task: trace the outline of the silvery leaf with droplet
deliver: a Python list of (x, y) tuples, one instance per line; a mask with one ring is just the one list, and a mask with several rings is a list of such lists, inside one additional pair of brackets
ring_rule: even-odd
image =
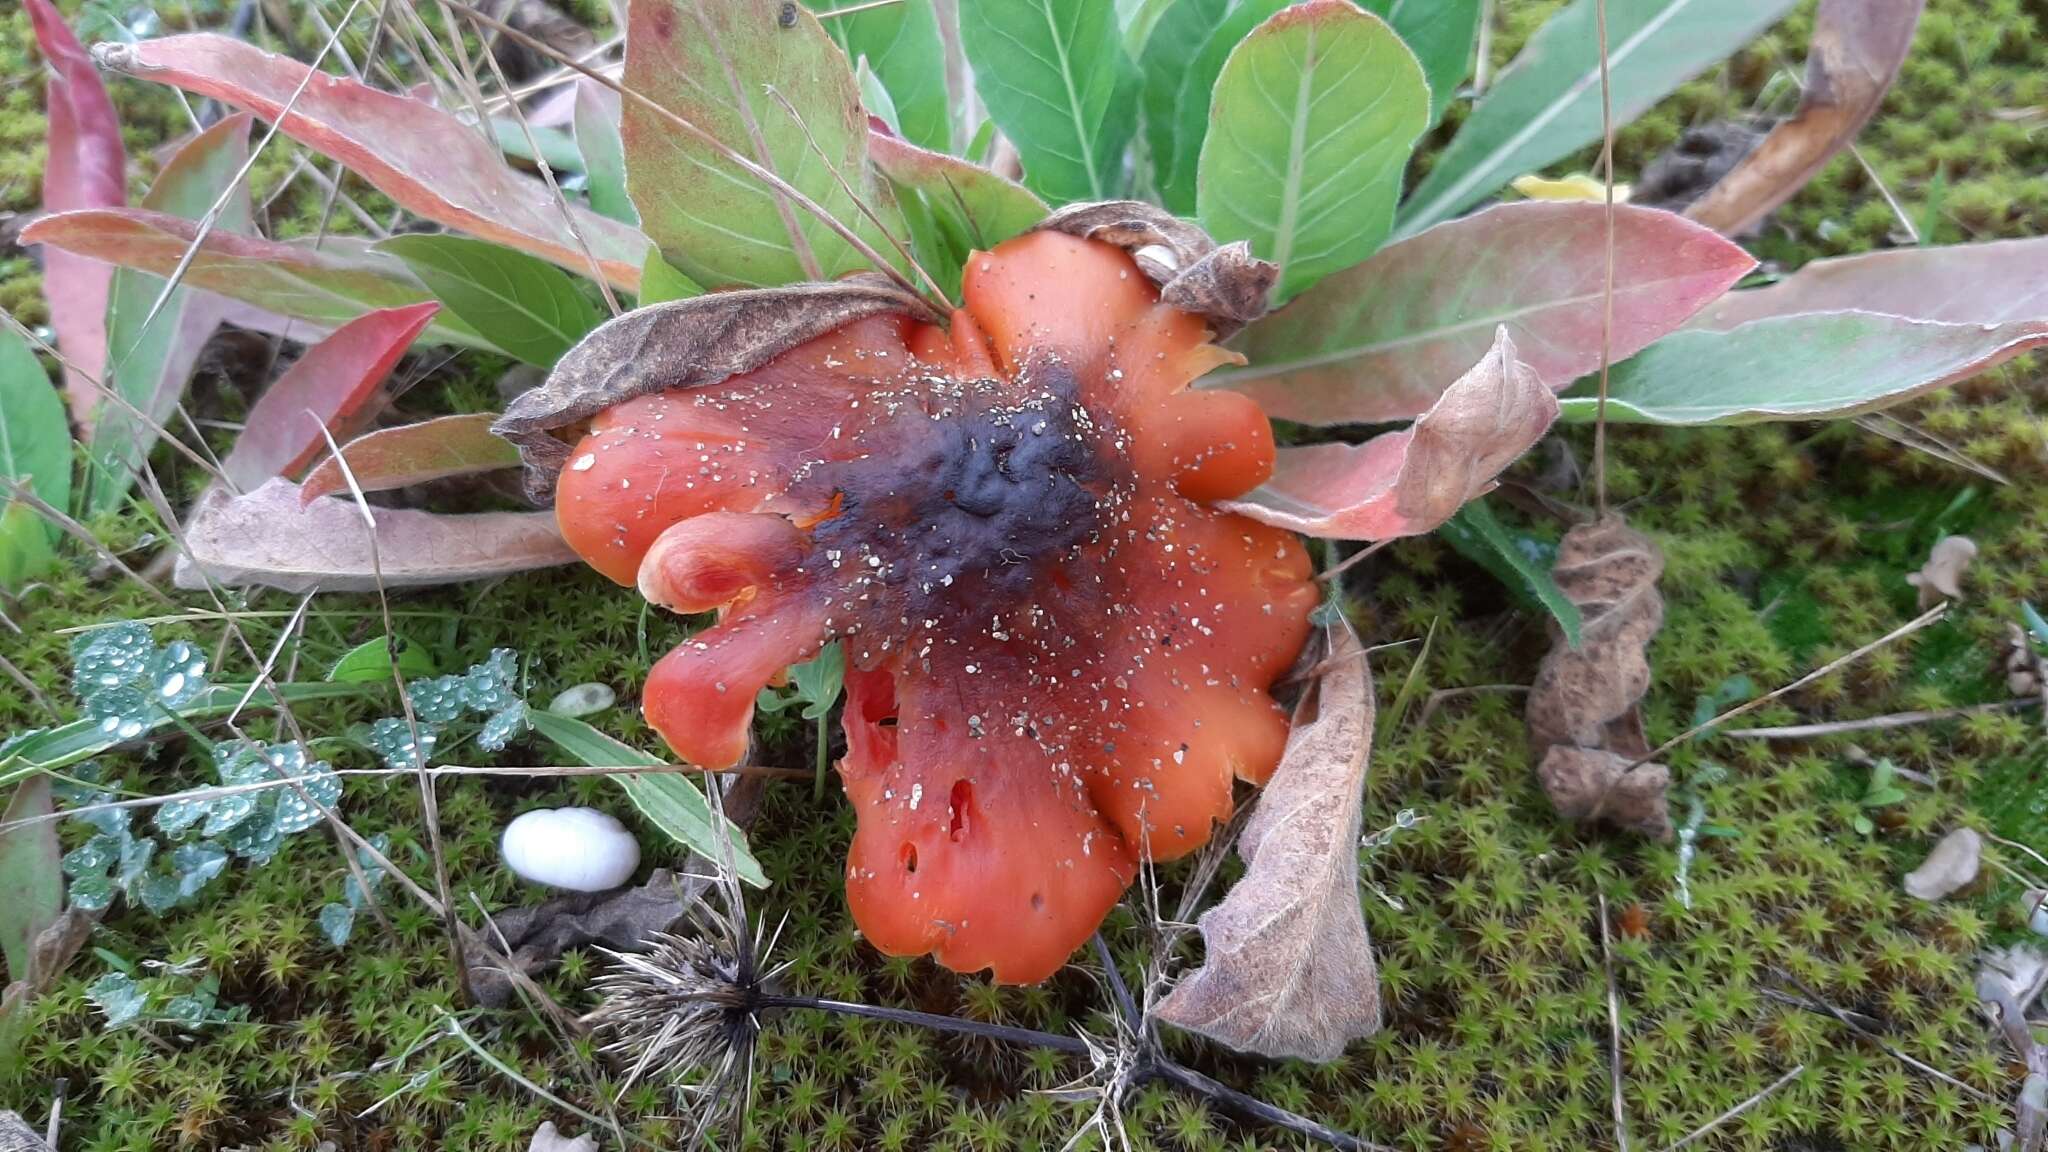
[(276, 804), (276, 825), (280, 834), (291, 834), (313, 827), (324, 818), (322, 809), (332, 809), (339, 799), (342, 791), (341, 779), (326, 762), (318, 762), (304, 767), (294, 775), (311, 776), (295, 786), (286, 786), (279, 791)]
[(477, 713), (495, 713), (508, 707), (517, 700), (516, 683), (518, 671), (518, 655), (513, 649), (494, 648), (485, 662), (472, 666), (461, 679), (463, 700), (468, 709)]
[(244, 821), (219, 839), (220, 844), (236, 855), (258, 864), (264, 864), (276, 856), (282, 844), (282, 836), (278, 831), (274, 821), (268, 818), (257, 818)]
[(330, 903), (323, 906), (318, 917), (320, 927), (331, 944), (337, 948), (345, 947), (351, 935), (355, 916), (355, 909), (347, 904)]
[(85, 912), (104, 911), (111, 903), (115, 890), (109, 877), (102, 874), (78, 877), (68, 886), (68, 899), (71, 906)]
[(491, 716), (478, 733), (478, 743), (481, 748), (493, 752), (502, 751), (511, 739), (525, 732), (529, 728), (528, 707), (524, 701), (514, 699), (512, 703)]
[(103, 833), (93, 836), (77, 847), (64, 854), (60, 861), (61, 871), (67, 876), (78, 878), (94, 875), (104, 875), (119, 857), (123, 842), (114, 835)]
[(156, 648), (149, 626), (132, 622), (121, 622), (74, 635), (70, 644), (73, 666), (73, 690), (82, 699), (106, 689), (132, 684), (143, 675)]
[(424, 766), (425, 758), (431, 757), (438, 735), (426, 724), (419, 725), (419, 745), (424, 747), (416, 747), (412, 737), (412, 729), (403, 718), (386, 718), (373, 723), (366, 742), (372, 751), (376, 752), (388, 767), (398, 770), (412, 771)]
[(171, 876), (158, 873), (145, 876), (139, 884), (130, 888), (131, 895), (153, 914), (160, 916), (174, 908), (180, 903), (182, 896), (178, 880)]
[(89, 999), (106, 1014), (108, 1027), (115, 1027), (128, 1023), (140, 1016), (147, 1004), (147, 994), (134, 979), (124, 972), (107, 972), (86, 989), (86, 993)]
[(407, 693), (416, 719), (424, 726), (451, 723), (462, 716), (465, 705), (463, 678), (458, 676), (443, 676), (414, 682), (408, 686)]
[(129, 839), (121, 848), (117, 869), (114, 878), (115, 883), (126, 890), (145, 874), (156, 849), (156, 841), (152, 838)]
[(154, 821), (161, 830), (174, 837), (182, 833), (210, 813), (214, 800), (195, 791), (189, 798), (170, 798), (158, 807)]
[(141, 689), (133, 686), (116, 686), (95, 691), (83, 701), (87, 716), (97, 722), (99, 735), (106, 740), (127, 741), (141, 736), (161, 715)]
[(177, 880), (178, 893), (181, 899), (191, 897), (222, 873), (229, 859), (228, 853), (218, 845), (209, 841), (178, 846), (170, 855), (169, 864)]
[(158, 703), (169, 709), (179, 708), (190, 702), (206, 689), (207, 656), (189, 642), (178, 640), (168, 644), (158, 651), (149, 663), (147, 681)]

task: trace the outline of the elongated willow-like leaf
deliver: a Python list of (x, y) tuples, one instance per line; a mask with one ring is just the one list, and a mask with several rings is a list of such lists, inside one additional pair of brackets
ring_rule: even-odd
[[(1574, 0), (1533, 35), (1519, 56), (1489, 89), (1400, 212), (1396, 231), (1407, 236), (1456, 215), (1522, 174), (1535, 171), (1602, 137), (1603, 128), (1596, 8), (1600, 0)], [(1784, 15), (1795, 0), (1609, 0), (1607, 11), (1610, 75), (1616, 124), (1634, 119), (1683, 82), (1738, 49)]]
[[(29, 345), (12, 327), (0, 327), (0, 478), (25, 483), (41, 501), (59, 510), (68, 506), (72, 486), (71, 445), (64, 402)], [(28, 505), (0, 493), (0, 589), (11, 590), (40, 574), (54, 556), (52, 548), (57, 530)]]
[(1429, 124), (1438, 123), (1458, 89), (1472, 72), (1482, 7), (1481, 0), (1361, 0), (1361, 7), (1387, 20), (1420, 61), (1432, 95)]
[(522, 253), (463, 236), (412, 234), (394, 237), (375, 246), (374, 250), (401, 258), (444, 306), (499, 349), (523, 361), (546, 369), (602, 320), (597, 308), (562, 270)]
[[(632, 0), (624, 78), (626, 86), (697, 127), (807, 196), (885, 257), (894, 252), (888, 236), (905, 239), (903, 219), (867, 161), (867, 126), (852, 68), (814, 17), (799, 7), (733, 0)], [(627, 101), (622, 125), (629, 187), (644, 227), (670, 265), (707, 289), (772, 286), (838, 276), (869, 267), (869, 260), (821, 219), (780, 195), (709, 145), (638, 101)], [(862, 204), (875, 213), (880, 225), (863, 214)]]
[(1558, 400), (1539, 377), (1518, 361), (1513, 340), (1502, 326), (1485, 356), (1453, 384), (1410, 428), (1383, 434), (1358, 445), (1330, 443), (1280, 449), (1273, 477), (1241, 500), (1223, 502), (1223, 507), (1268, 524), (1328, 539), (1382, 540), (1431, 532), (1469, 502), (1494, 488), (1497, 475), (1538, 441), (1558, 415)]
[(621, 136), (622, 102), (617, 93), (586, 77), (576, 81), (573, 103), (573, 123), (576, 144), (584, 163), (587, 195), (593, 208), (608, 217), (638, 227), (638, 214), (627, 192), (624, 150)]
[[(1605, 235), (1604, 205), (1526, 202), (1501, 205), (1392, 244), (1365, 262), (1328, 277), (1285, 308), (1250, 326), (1241, 342), (1252, 360), (1247, 367), (1212, 374), (1207, 380), (1250, 393), (1275, 417), (1318, 424), (1408, 419), (1430, 408), (1448, 385), (1486, 353), (1498, 326), (1507, 326), (1522, 362), (1556, 390), (1599, 366), (1602, 345)], [(1618, 205), (1615, 224), (1615, 282), (1612, 347), (1615, 359), (1628, 357), (1675, 328), (1755, 266), (1746, 252), (1707, 229), (1663, 211)]]
[[(168, 277), (195, 242), (199, 241), (182, 282), (325, 330), (380, 308), (403, 307), (428, 301), (432, 296), (401, 262), (366, 251), (348, 238), (330, 237), (320, 249), (213, 230), (200, 242), (195, 221), (142, 209), (109, 209), (69, 212), (36, 220), (22, 233), (24, 243), (38, 243)], [(422, 333), (425, 340), (488, 350), (495, 347), (456, 318), (443, 313)]]
[(1287, 6), (1292, 0), (1178, 0), (1161, 12), (1140, 56), (1140, 84), (1152, 184), (1163, 206), (1178, 214), (1191, 217), (1197, 210), (1198, 161), (1208, 129), (1213, 89), (1228, 56), (1251, 30)]
[[(945, 80), (945, 52), (933, 0), (904, 0), (879, 7), (864, 7), (856, 0), (807, 0), (808, 6), (820, 15), (822, 25), (853, 62), (865, 58), (873, 73), (887, 91), (897, 115), (897, 130), (918, 147), (947, 152), (953, 147), (953, 126)], [(831, 15), (838, 8), (861, 8), (842, 15)]]
[(1962, 324), (1993, 324), (2048, 318), (2048, 238), (2027, 238), (1976, 244), (1893, 250), (1812, 262), (1773, 286), (1727, 294), (1703, 310), (1691, 326), (1723, 330), (1754, 320), (1803, 312), (1857, 310), (1887, 313), (1914, 319)]
[(61, 867), (62, 849), (56, 821), (46, 819), (53, 811), (50, 780), (46, 776), (24, 780), (10, 793), (0, 790), (9, 799), (0, 813), (0, 826), (17, 825), (0, 830), (0, 887), (9, 897), (0, 903), (0, 955), (4, 955), (7, 982), (28, 980), (34, 941), (63, 911), (64, 877)]
[(1023, 162), (1025, 183), (1053, 204), (1117, 198), (1122, 182), (1123, 155), (1136, 123), (1135, 77), (1128, 74), (1113, 4), (1101, 0), (961, 0), (960, 42), (973, 71), (976, 89), (994, 121), (1016, 147)]
[(578, 557), (561, 538), (552, 512), (447, 514), (407, 509), (374, 508), (375, 535), (355, 501), (334, 497), (302, 503), (297, 485), (279, 478), (239, 497), (215, 488), (201, 497), (185, 524), (186, 552), (180, 554), (175, 576), (179, 588), (204, 588), (208, 579), (229, 586), (263, 586), (298, 593), (314, 590), (358, 592), (465, 582), (576, 562)]
[(273, 477), (298, 472), (323, 451), (328, 433), (338, 440), (375, 415), (383, 381), (440, 306), (433, 302), (374, 312), (346, 324), (312, 347), (261, 395), (249, 413), (242, 432), (222, 466), (229, 484), (249, 492)]
[(1283, 303), (1330, 273), (1358, 263), (1375, 252), (1390, 230), (1407, 160), (1429, 117), (1430, 95), (1420, 64), (1387, 23), (1344, 0), (1313, 0), (1284, 10), (1256, 28), (1230, 55), (1216, 85), (1208, 133), (1199, 158), (1198, 201), (1200, 221), (1217, 241), (1247, 240), (1256, 255), (1281, 267), (1274, 300)]
[(1907, 55), (1925, 0), (1822, 0), (1816, 15), (1800, 105), (1794, 116), (1774, 126), (1766, 138), (1685, 213), (1689, 217), (1730, 235), (1747, 233), (1809, 182), (1834, 155), (1847, 146), (1875, 113)]
[(306, 65), (224, 36), (200, 33), (98, 47), (95, 57), (107, 68), (216, 99), (278, 123), (282, 131), (316, 151), (340, 161), (407, 210), (436, 223), (530, 253), (584, 275), (591, 275), (593, 255), (604, 279), (629, 292), (636, 286), (646, 241), (636, 230), (578, 206), (561, 203), (542, 183), (510, 168), (478, 130), (424, 101), (381, 91), (352, 80), (324, 74), (310, 76)]
[(878, 129), (870, 134), (869, 149), (877, 168), (889, 180), (921, 243), (920, 261), (948, 293), (957, 295), (961, 268), (971, 251), (984, 251), (1031, 228), (1048, 215), (1047, 205), (1028, 189), (978, 165), (956, 157), (920, 148)]
[(304, 480), (300, 494), (303, 502), (348, 490), (348, 475), (362, 491), (388, 490), (439, 479), (519, 466), (522, 460), (515, 445), (492, 434), (489, 427), (498, 415), (487, 412), (448, 416), (370, 432), (342, 446), (341, 456), (348, 466), (347, 476), (333, 456), (323, 459)]
[[(165, 280), (146, 272), (123, 266), (116, 269), (108, 308), (109, 385), (129, 406), (107, 402), (99, 407), (89, 439), (90, 467), (84, 507), (89, 515), (109, 511), (120, 503), (181, 396), (201, 352), (222, 319), (223, 301), (212, 294), (177, 286), (164, 297)], [(143, 201), (143, 208), (197, 220), (221, 200), (248, 157), (249, 115), (238, 114), (225, 118), (187, 143), (166, 165)], [(247, 232), (253, 227), (246, 183), (233, 189), (213, 227), (224, 231)]]
[[(25, 0), (37, 43), (52, 72), (46, 91), (48, 149), (43, 178), (42, 207), (47, 213), (124, 205), (126, 156), (116, 113), (90, 58), (49, 0)], [(107, 265), (75, 253), (59, 250), (46, 254), (43, 284), (59, 349), (67, 360), (66, 395), (73, 416), (83, 425), (100, 400), (92, 382), (101, 378), (108, 356), (105, 320), (113, 270)]]
[[(731, 865), (743, 881), (759, 888), (769, 883), (742, 830), (725, 818), (723, 844), (716, 831), (718, 823), (705, 796), (689, 779), (675, 772), (620, 773), (609, 776), (624, 789), (635, 807), (665, 834), (709, 860)], [(546, 711), (534, 711), (529, 718), (534, 731), (583, 764), (596, 767), (665, 766), (668, 762), (610, 737), (584, 721)]]
[[(1607, 414), (1610, 421), (1687, 425), (1823, 419), (1869, 413), (1974, 376), (2048, 341), (2048, 319), (1999, 324), (1946, 324), (1875, 313), (1847, 311), (1794, 314), (1758, 320), (1723, 331), (1690, 329), (1672, 334), (1612, 371)], [(1589, 421), (1595, 417), (1597, 398), (1577, 393), (1563, 401), (1565, 419)]]
[(366, 683), (278, 683), (276, 692), (246, 684), (213, 684), (173, 710), (155, 712), (141, 734), (124, 738), (98, 718), (87, 717), (28, 736), (0, 759), (0, 789), (32, 776), (66, 768), (125, 744), (148, 739), (151, 732), (172, 726), (175, 718), (190, 721), (270, 709), (297, 702), (368, 695), (378, 686)]

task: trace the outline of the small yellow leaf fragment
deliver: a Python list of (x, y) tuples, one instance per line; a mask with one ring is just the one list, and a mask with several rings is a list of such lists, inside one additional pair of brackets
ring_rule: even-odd
[[(1512, 188), (1527, 199), (1545, 201), (1574, 201), (1605, 202), (1605, 187), (1601, 181), (1586, 173), (1576, 173), (1559, 179), (1552, 179), (1532, 174), (1517, 177), (1511, 183)], [(1614, 187), (1614, 199), (1616, 203), (1627, 203), (1630, 197), (1631, 185), (1617, 183)]]

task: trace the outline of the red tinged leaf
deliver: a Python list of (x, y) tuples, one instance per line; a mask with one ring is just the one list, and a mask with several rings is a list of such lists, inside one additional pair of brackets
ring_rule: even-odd
[(1878, 109), (1905, 59), (1926, 0), (1822, 0), (1816, 13), (1801, 102), (1795, 115), (1775, 125), (1764, 140), (1686, 212), (1686, 216), (1730, 235), (1748, 233), (1816, 176), (1831, 158), (1849, 144)]
[(1467, 502), (1491, 490), (1500, 471), (1533, 446), (1555, 420), (1560, 407), (1554, 394), (1518, 357), (1506, 326), (1501, 326), (1487, 355), (1455, 382), (1412, 427), (1357, 444), (1323, 444), (1279, 450), (1273, 478), (1242, 500), (1222, 503), (1223, 508), (1272, 525), (1320, 537), (1379, 541), (1433, 531)]
[[(116, 113), (90, 58), (49, 0), (25, 0), (38, 45), (53, 72), (47, 86), (48, 145), (42, 192), (45, 212), (124, 205), (126, 156)], [(98, 261), (60, 250), (46, 252), (43, 284), (59, 349), (67, 360), (66, 395), (74, 418), (82, 422), (98, 401), (93, 382), (103, 374), (107, 359), (106, 313), (113, 269)]]
[(2048, 319), (2048, 236), (1977, 244), (1902, 249), (1810, 262), (1793, 275), (1768, 287), (1728, 294), (1704, 310), (1691, 327), (1726, 330), (1754, 320), (1806, 312), (1853, 310), (1884, 313), (1924, 321), (1979, 325)]
[[(1604, 206), (1590, 203), (1523, 202), (1499, 206), (1430, 228), (1320, 282), (1281, 310), (1252, 325), (1239, 343), (1252, 363), (1210, 376), (1209, 381), (1249, 393), (1274, 417), (1321, 425), (1410, 419), (1431, 408), (1447, 386), (1486, 353), (1498, 326), (1507, 326), (1524, 364), (1556, 391), (1600, 366), (1606, 246)], [(1617, 361), (1638, 352), (1726, 291), (1756, 264), (1745, 251), (1709, 230), (1668, 212), (1622, 205), (1616, 209), (1612, 352)]]
[(382, 382), (439, 309), (438, 303), (430, 302), (402, 308), (376, 311), (346, 324), (312, 347), (262, 394), (248, 415), (243, 431), (223, 464), (227, 480), (241, 491), (251, 491), (271, 478), (300, 471), (326, 449), (324, 429), (339, 439), (375, 415)]
[(572, 204), (567, 213), (545, 185), (508, 167), (490, 141), (469, 125), (424, 101), (384, 92), (347, 78), (310, 73), (306, 65), (221, 35), (194, 34), (99, 47), (98, 60), (110, 69), (207, 96), (275, 122), (291, 106), (279, 127), (294, 139), (346, 165), (407, 210), (436, 223), (534, 254), (580, 274), (590, 275), (590, 262), (576, 236), (579, 231), (608, 281), (623, 290), (635, 290), (648, 242), (637, 230)]
[[(388, 490), (433, 480), (520, 466), (519, 448), (489, 431), (498, 414), (485, 412), (444, 417), (368, 433), (343, 446), (341, 454), (357, 484), (364, 491)], [(300, 488), (302, 503), (348, 490), (348, 481), (338, 461), (331, 456), (319, 462)]]
[[(181, 284), (225, 296), (266, 311), (329, 329), (374, 309), (411, 306), (432, 298), (401, 262), (363, 249), (347, 238), (330, 237), (321, 249), (215, 230), (205, 235), (186, 271)], [(195, 221), (142, 209), (115, 208), (71, 212), (39, 219), (23, 231), (21, 239), (167, 277), (199, 236)], [(437, 316), (424, 338), (480, 348), (492, 347), (451, 316)], [(244, 310), (228, 317), (238, 323), (255, 319)], [(302, 326), (292, 332), (297, 339), (309, 339), (309, 332)]]
[(197, 503), (184, 526), (185, 544), (174, 575), (179, 588), (205, 588), (207, 580), (231, 586), (265, 586), (290, 591), (359, 591), (467, 582), (573, 562), (577, 556), (562, 539), (552, 512), (445, 514), (409, 509), (374, 509), (374, 537), (361, 507), (352, 500), (330, 499), (303, 504), (296, 484), (276, 478), (243, 496), (212, 488)]

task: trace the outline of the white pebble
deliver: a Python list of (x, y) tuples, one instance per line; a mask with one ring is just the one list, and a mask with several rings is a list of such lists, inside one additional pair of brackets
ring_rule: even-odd
[(559, 715), (570, 717), (581, 717), (603, 711), (613, 706), (616, 700), (616, 693), (604, 683), (589, 682), (575, 685), (564, 690), (555, 697), (548, 706), (547, 711)]
[(518, 816), (506, 827), (500, 846), (507, 866), (522, 879), (562, 889), (587, 892), (604, 891), (621, 886), (633, 875), (641, 853), (636, 838), (617, 819), (594, 808), (537, 809)]
[(1982, 837), (1974, 829), (1958, 828), (1939, 841), (1923, 863), (1905, 878), (1903, 886), (1908, 894), (1918, 899), (1929, 901), (1939, 900), (1972, 882), (1978, 874), (1983, 845)]

